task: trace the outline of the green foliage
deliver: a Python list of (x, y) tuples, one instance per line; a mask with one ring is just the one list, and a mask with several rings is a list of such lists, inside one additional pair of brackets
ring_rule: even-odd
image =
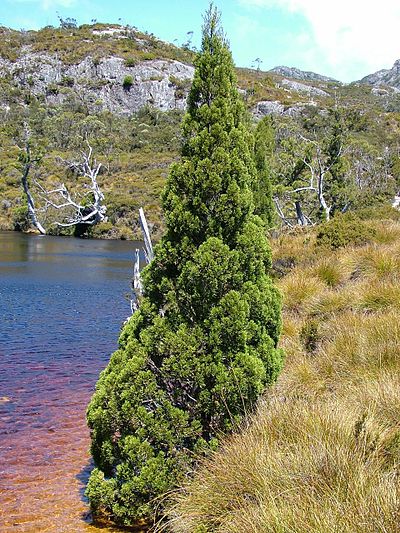
[[(76, 160), (87, 137), (93, 147), (96, 159), (103, 164), (99, 182), (106, 196), (107, 215), (114, 228), (103, 231), (94, 231), (91, 235), (115, 238), (140, 238), (140, 228), (136, 221), (138, 207), (143, 206), (148, 216), (154, 238), (158, 239), (161, 232), (161, 213), (159, 197), (165, 181), (167, 167), (176, 158), (181, 139), (179, 127), (183, 112), (177, 110), (162, 112), (149, 106), (128, 117), (123, 117), (99, 110), (95, 113), (85, 106), (85, 93), (77, 95), (74, 89), (66, 88), (69, 94), (62, 104), (47, 105), (35, 99), (23, 107), (12, 103), (10, 94), (4, 91), (5, 102), (11, 107), (11, 112), (3, 113), (0, 131), (0, 203), (4, 200), (9, 208), (0, 211), (0, 226), (6, 229), (13, 229), (12, 209), (19, 207), (22, 195), (21, 178), (20, 147), (25, 146), (22, 136), (24, 120), (29, 124), (32, 142), (39, 147), (42, 155), (40, 172), (33, 169), (32, 193), (38, 208), (44, 207), (36, 184), (36, 180), (47, 190), (52, 190), (64, 181), (72, 194), (81, 190), (82, 183), (74, 173), (67, 172), (61, 160)], [(48, 211), (46, 227), (59, 215)], [(70, 233), (67, 228), (57, 228), (56, 232), (64, 234)]]
[(133, 524), (136, 520), (151, 518), (160, 502), (154, 500), (180, 483), (193, 468), (201, 455), (215, 448), (222, 433), (235, 427), (245, 412), (251, 411), (265, 386), (275, 380), (282, 364), (282, 355), (277, 346), (281, 324), (281, 299), (268, 274), (271, 264), (271, 255), (260, 218), (254, 215), (251, 188), (257, 175), (253, 154), (254, 139), (247, 129), (243, 104), (238, 94), (232, 60), (219, 25), (218, 13), (211, 7), (205, 19), (201, 51), (195, 62), (196, 69), (183, 126), (182, 161), (172, 164), (163, 197), (166, 233), (155, 251), (155, 258), (143, 273), (144, 293), (140, 306), (122, 330), (118, 351), (114, 353), (107, 368), (102, 372), (86, 415), (92, 436), (92, 453), (97, 467), (90, 479), (87, 492), (95, 516), (106, 515), (122, 525)]
[(59, 88), (57, 84), (55, 83), (49, 83), (46, 89), (46, 94), (49, 95), (57, 95), (59, 92)]
[(373, 207), (365, 207), (356, 211), (356, 215), (363, 220), (387, 220), (400, 221), (400, 211), (388, 204), (379, 204)]
[(125, 90), (129, 91), (133, 84), (133, 77), (130, 75), (126, 75), (124, 78), (123, 82), (123, 86), (124, 90)]
[(62, 76), (61, 80), (60, 85), (67, 87), (71, 87), (74, 85), (74, 81), (75, 81), (73, 77), (67, 76)]
[(12, 210), (12, 218), (13, 228), (17, 231), (21, 231), (23, 232), (29, 230), (30, 224), (27, 205), (16, 207)]
[(72, 18), (68, 18), (70, 17), (64, 19), (60, 16), (58, 16), (60, 24), (60, 28), (66, 30), (76, 29), (77, 27), (77, 23), (76, 19)]
[[(56, 83), (50, 83), (45, 94), (38, 94), (37, 73), (14, 65), (14, 76), (6, 75), (0, 79), (0, 186), (1, 198), (12, 205), (0, 213), (0, 226), (13, 229), (12, 209), (19, 206), (21, 197), (20, 174), (15, 167), (15, 149), (19, 144), (24, 122), (28, 122), (33, 136), (39, 139), (44, 148), (45, 160), (40, 172), (40, 181), (45, 188), (52, 189), (65, 180), (69, 189), (74, 190), (76, 183), (72, 176), (64, 176), (60, 169), (59, 159), (75, 159), (84, 139), (88, 136), (98, 158), (103, 164), (104, 174), (99, 178), (105, 188), (109, 219), (114, 225), (114, 230), (96, 234), (112, 237), (141, 235), (136, 220), (137, 207), (143, 205), (148, 213), (156, 238), (160, 236), (163, 224), (159, 199), (170, 162), (176, 159), (181, 140), (178, 111), (164, 113), (148, 108), (133, 114), (129, 117), (116, 115), (104, 110), (108, 99), (101, 97), (100, 90), (111, 84), (94, 68), (94, 77), (73, 79), (65, 75)], [(368, 86), (326, 84), (320, 85), (330, 96), (316, 96), (314, 105), (305, 105), (303, 96), (280, 86), (281, 78), (274, 74), (248, 69), (237, 69), (238, 82), (246, 104), (250, 109), (260, 100), (277, 100), (285, 106), (287, 112), (272, 119), (270, 131), (266, 136), (255, 133), (255, 158), (260, 162), (262, 139), (267, 143), (266, 170), (259, 172), (251, 187), (254, 195), (255, 212), (270, 224), (263, 214), (271, 212), (259, 203), (270, 195), (262, 193), (262, 186), (269, 183), (259, 176), (268, 175), (273, 184), (273, 192), (290, 224), (298, 224), (295, 207), (298, 201), (304, 214), (314, 222), (320, 222), (325, 218), (314, 191), (304, 189), (293, 194), (293, 189), (310, 185), (310, 170), (305, 161), (318, 171), (317, 151), (323, 156), (321, 162), (330, 170), (324, 174), (324, 194), (332, 217), (344, 210), (354, 211), (390, 201), (400, 188), (400, 159), (397, 146), (400, 121), (397, 94), (375, 95)], [(16, 31), (0, 27), (0, 56), (13, 61), (25, 54), (24, 50), (54, 54), (67, 66), (91, 57), (95, 68), (105, 58), (112, 56), (122, 58), (127, 66), (133, 66), (147, 59), (180, 60), (191, 64), (194, 53), (158, 40), (151, 34), (139, 32), (136, 28), (111, 24), (91, 24), (69, 29), (47, 27), (37, 31)], [(171, 76), (169, 81), (174, 87), (176, 100), (185, 98), (190, 81)], [(291, 114), (288, 108), (298, 105), (296, 114)], [(275, 143), (271, 144), (272, 122)], [(41, 208), (37, 191), (34, 199)]]
[(136, 66), (137, 62), (137, 60), (133, 57), (127, 57), (125, 60), (125, 66), (129, 67), (133, 67)]
[(271, 119), (270, 117), (264, 117), (257, 125), (255, 135), (255, 162), (257, 170), (257, 178), (253, 187), (253, 192), (255, 208), (254, 212), (262, 218), (268, 227), (272, 227), (274, 212), (274, 208), (272, 198), (272, 186), (270, 176), (269, 162), (273, 154), (275, 146), (275, 137)]
[(351, 213), (347, 215), (339, 215), (332, 220), (321, 225), (318, 231), (316, 241), (318, 246), (325, 246), (332, 249), (340, 248), (349, 245), (359, 246), (370, 242), (373, 238), (375, 233), (373, 228), (370, 227), (359, 218)]
[(176, 87), (175, 92), (175, 98), (179, 100), (179, 99), (183, 99), (186, 95), (187, 91), (190, 87), (192, 82), (191, 83), (191, 79), (182, 79), (171, 75), (169, 78), (170, 83)]

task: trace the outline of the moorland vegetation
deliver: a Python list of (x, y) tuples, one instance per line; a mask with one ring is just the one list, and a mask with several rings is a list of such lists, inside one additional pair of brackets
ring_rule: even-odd
[(175, 494), (169, 508), (169, 530), (177, 533), (212, 532), (269, 532), (324, 533), (334, 531), (349, 533), (397, 532), (399, 527), (400, 405), (400, 296), (398, 286), (400, 275), (400, 213), (390, 208), (373, 213), (369, 209), (357, 223), (363, 224), (362, 239), (355, 233), (353, 221), (342, 222), (342, 240), (338, 247), (338, 228), (326, 225), (322, 240), (315, 229), (301, 230), (273, 241), (275, 274), (284, 299), (281, 345), (286, 355), (284, 368), (275, 386), (268, 390), (254, 415), (232, 436), (225, 439), (222, 447), (206, 460), (190, 481)]

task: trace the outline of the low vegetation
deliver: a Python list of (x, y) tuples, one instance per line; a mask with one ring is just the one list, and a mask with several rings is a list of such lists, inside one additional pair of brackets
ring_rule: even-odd
[[(82, 191), (82, 185), (70, 171), (64, 161), (80, 160), (82, 146), (86, 147), (85, 138), (91, 143), (96, 159), (103, 164), (97, 180), (105, 196), (108, 221), (93, 227), (89, 234), (94, 237), (131, 239), (140, 237), (137, 215), (139, 207), (144, 207), (152, 229), (153, 238), (159, 238), (162, 227), (160, 196), (165, 183), (165, 177), (169, 166), (178, 155), (180, 144), (179, 125), (183, 114), (178, 111), (163, 113), (148, 106), (127, 119), (105, 112), (93, 116), (75, 99), (59, 107), (49, 107), (37, 101), (29, 110), (28, 122), (31, 132), (33, 153), (40, 156), (40, 161), (32, 168), (30, 176), (32, 191), (39, 210), (42, 205), (36, 181), (46, 190), (54, 189), (64, 182), (73, 193)], [(0, 229), (28, 230), (26, 202), (22, 192), (21, 178), (23, 169), (21, 160), (24, 153), (23, 124), (26, 117), (24, 108), (16, 107), (11, 114), (4, 113), (0, 133)], [(46, 225), (51, 233), (69, 234), (73, 229), (51, 226), (57, 213), (47, 212)]]
[(389, 218), (370, 221), (371, 233), (368, 244), (351, 243), (339, 248), (321, 248), (314, 231), (299, 231), (273, 242), (275, 265), (286, 258), (289, 249), (293, 265), (278, 281), (284, 296), (284, 317), (281, 344), (286, 354), (286, 363), (276, 386), (266, 394), (257, 412), (235, 436), (227, 438), (223, 447), (204, 463), (193, 479), (174, 495), (170, 508), (170, 529), (176, 533), (194, 533), (244, 531), (258, 533), (274, 532), (319, 533), (338, 531), (348, 533), (399, 532), (400, 402), (400, 296), (398, 287), (400, 276), (400, 223), (391, 221), (392, 213)]
[(90, 25), (86, 24), (79, 26), (74, 22), (66, 26), (61, 23), (59, 27), (47, 26), (37, 31), (31, 30), (16, 31), (0, 26), (0, 56), (11, 61), (16, 61), (21, 55), (24, 47), (30, 46), (33, 52), (57, 53), (59, 58), (66, 64), (74, 64), (89, 56), (99, 59), (111, 55), (123, 58), (131, 66), (138, 61), (156, 59), (173, 59), (185, 62), (193, 62), (193, 52), (189, 49), (173, 45), (156, 38), (153, 34), (141, 32), (135, 27), (116, 24), (107, 24), (97, 23)]

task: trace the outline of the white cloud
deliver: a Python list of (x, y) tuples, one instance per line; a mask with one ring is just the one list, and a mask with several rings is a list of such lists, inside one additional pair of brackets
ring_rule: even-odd
[(267, 7), (281, 8), (290, 12), (299, 13), (305, 17), (311, 26), (313, 46), (318, 47), (319, 55), (324, 57), (327, 64), (345, 81), (353, 80), (363, 74), (367, 74), (379, 69), (390, 67), (394, 61), (400, 57), (400, 44), (398, 36), (400, 24), (400, 0), (379, 0), (381, 2), (361, 0), (336, 0), (332, 1), (316, 0), (240, 0), (241, 4), (250, 7)]

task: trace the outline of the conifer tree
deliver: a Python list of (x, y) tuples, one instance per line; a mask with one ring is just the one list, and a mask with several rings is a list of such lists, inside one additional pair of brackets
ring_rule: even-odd
[(87, 492), (95, 516), (106, 515), (119, 524), (128, 524), (153, 516), (158, 503), (155, 499), (180, 483), (193, 468), (199, 456), (216, 447), (221, 434), (230, 430), (238, 423), (245, 412), (249, 412), (266, 385), (274, 381), (281, 367), (282, 357), (277, 346), (281, 322), (281, 299), (267, 274), (271, 263), (270, 249), (264, 233), (262, 221), (253, 214), (252, 186), (256, 177), (254, 158), (254, 140), (246, 125), (244, 106), (238, 94), (232, 58), (219, 24), (219, 13), (211, 6), (205, 17), (201, 50), (195, 62), (195, 76), (188, 100), (188, 110), (183, 122), (182, 160), (171, 167), (163, 197), (167, 233), (155, 250), (155, 257), (143, 273), (144, 295), (140, 306), (122, 330), (118, 349), (101, 375), (89, 407), (87, 416), (92, 438), (91, 450), (96, 466), (89, 481)]

